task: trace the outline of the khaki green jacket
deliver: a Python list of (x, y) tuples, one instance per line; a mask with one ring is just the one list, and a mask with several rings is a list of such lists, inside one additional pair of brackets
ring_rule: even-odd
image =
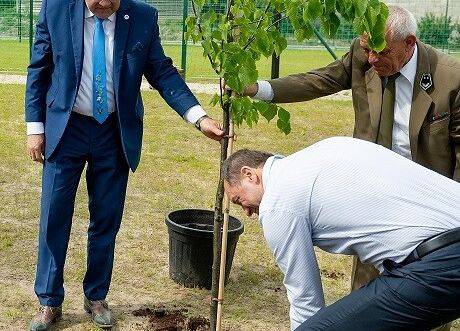
[[(460, 182), (460, 61), (418, 41), (418, 49), (417, 70), (414, 84), (413, 97), (409, 125), (410, 145), (412, 157), (414, 161), (448, 177)], [(381, 112), (382, 94), (382, 87), (381, 80), (370, 64), (356, 39), (347, 54), (324, 68), (269, 81), (274, 91), (274, 98), (273, 102), (278, 103), (305, 101), (332, 94), (345, 89), (352, 89), (352, 96), (355, 113), (355, 120), (354, 137), (376, 142)], [(433, 85), (425, 91), (421, 87), (422, 74), (431, 74)]]

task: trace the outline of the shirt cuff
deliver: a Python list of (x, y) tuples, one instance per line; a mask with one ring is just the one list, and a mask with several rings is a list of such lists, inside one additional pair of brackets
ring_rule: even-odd
[(187, 110), (184, 115), (183, 118), (188, 122), (192, 124), (195, 124), (199, 118), (206, 115), (206, 113), (202, 107), (201, 105), (195, 105)]
[(41, 122), (27, 122), (27, 135), (39, 134), (43, 134), (44, 132), (44, 124)]
[(258, 100), (265, 101), (272, 101), (274, 97), (274, 93), (273, 89), (271, 85), (268, 81), (258, 81), (258, 91), (253, 98)]

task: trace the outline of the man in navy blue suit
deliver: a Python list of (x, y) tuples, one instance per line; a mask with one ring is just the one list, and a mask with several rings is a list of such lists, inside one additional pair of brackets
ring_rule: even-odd
[(87, 164), (86, 176), (89, 199), (90, 221), (88, 231), (87, 270), (83, 281), (84, 307), (96, 324), (102, 327), (111, 327), (115, 321), (105, 300), (111, 280), (115, 241), (122, 217), (129, 170), (135, 171), (139, 163), (141, 150), (144, 108), (139, 90), (143, 74), (175, 111), (209, 138), (220, 140), (223, 135), (220, 124), (207, 116), (172, 64), (172, 60), (165, 56), (160, 42), (157, 11), (152, 7), (136, 0), (72, 0), (68, 1), (43, 0), (28, 75), (25, 102), (28, 153), (32, 160), (43, 163), (43, 172), (38, 257), (35, 290), (40, 303), (40, 308), (30, 325), (30, 330), (47, 330), (62, 314), (61, 307), (64, 297), (63, 270), (70, 231), (76, 192), (82, 171)]

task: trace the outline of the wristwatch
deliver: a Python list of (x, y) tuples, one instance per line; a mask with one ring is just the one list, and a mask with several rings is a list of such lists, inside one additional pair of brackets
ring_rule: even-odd
[(195, 123), (196, 124), (194, 124), (197, 130), (201, 131), (201, 122), (205, 119), (210, 117), (208, 115), (204, 115), (198, 119)]

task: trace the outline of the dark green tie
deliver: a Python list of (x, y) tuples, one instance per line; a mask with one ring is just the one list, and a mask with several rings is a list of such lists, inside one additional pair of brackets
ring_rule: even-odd
[(399, 72), (391, 76), (387, 77), (387, 82), (384, 89), (382, 103), (382, 108), (379, 128), (377, 140), (378, 144), (390, 149), (392, 148), (392, 136), (394, 117), (395, 90), (395, 80), (399, 77), (400, 73)]

